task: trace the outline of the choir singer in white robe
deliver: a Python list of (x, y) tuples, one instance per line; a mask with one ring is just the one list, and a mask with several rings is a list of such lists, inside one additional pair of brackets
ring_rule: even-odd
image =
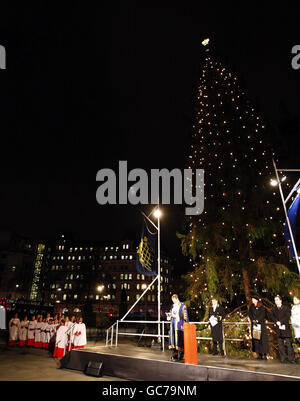
[(23, 320), (22, 320), (20, 324), (19, 335), (19, 345), (20, 347), (24, 347), (26, 345), (28, 333), (28, 328), (29, 322), (27, 316), (25, 316)]
[(65, 322), (63, 318), (61, 321), (61, 324), (56, 333), (56, 338), (55, 347), (53, 355), (54, 358), (62, 358), (64, 355), (67, 342), (67, 332), (68, 328), (65, 326)]
[(20, 321), (18, 318), (18, 314), (16, 313), (13, 318), (9, 321), (9, 339), (8, 346), (15, 346), (18, 338), (18, 334), (20, 325)]
[(83, 349), (87, 342), (86, 339), (86, 327), (84, 323), (82, 322), (82, 318), (80, 317), (75, 325), (73, 330), (74, 336), (74, 349)]

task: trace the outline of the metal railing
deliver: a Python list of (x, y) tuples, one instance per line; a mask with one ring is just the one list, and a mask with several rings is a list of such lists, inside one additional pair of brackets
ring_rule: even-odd
[[(119, 335), (128, 336), (148, 337), (157, 338), (163, 338), (162, 346), (163, 352), (165, 349), (165, 343), (164, 339), (169, 337), (169, 335), (165, 334), (165, 324), (171, 324), (171, 321), (145, 321), (121, 320), (117, 320), (114, 324), (107, 329), (106, 342), (106, 346), (118, 346), (118, 339)], [(158, 325), (160, 323), (162, 326), (161, 334), (143, 333), (121, 332), (119, 330), (119, 324), (123, 323), (130, 324), (154, 324)], [(224, 341), (224, 351), (226, 356), (226, 341), (244, 342), (244, 338), (227, 338), (223, 333)], [(231, 322), (223, 321), (223, 325), (246, 325), (250, 326), (252, 324), (249, 322)], [(190, 322), (191, 324), (200, 325), (208, 325), (210, 322)], [(199, 340), (211, 340), (213, 337), (205, 337), (197, 336), (196, 339)], [(266, 322), (268, 324), (274, 325), (274, 323)]]

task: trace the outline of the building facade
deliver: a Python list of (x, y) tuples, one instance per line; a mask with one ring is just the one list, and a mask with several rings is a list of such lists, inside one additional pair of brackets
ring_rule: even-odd
[[(71, 313), (75, 311), (82, 311), (88, 305), (93, 312), (101, 312), (113, 317), (122, 317), (126, 312), (136, 301), (154, 278), (140, 274), (136, 271), (136, 257), (137, 245), (130, 240), (125, 240), (120, 242), (94, 243), (78, 242), (66, 234), (60, 234), (57, 239), (51, 242), (47, 241), (41, 241), (37, 243), (33, 266), (32, 284), (30, 292), (30, 300), (53, 304), (56, 310)], [(161, 298), (162, 310), (168, 310), (170, 306), (171, 286), (173, 268), (170, 258), (164, 255), (161, 258)], [(135, 307), (134, 312), (147, 314), (153, 318), (157, 317), (157, 280)]]

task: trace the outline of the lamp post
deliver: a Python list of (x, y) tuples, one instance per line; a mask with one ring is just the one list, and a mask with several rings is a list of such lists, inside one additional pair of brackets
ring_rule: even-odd
[(158, 340), (159, 344), (161, 341), (160, 332), (160, 328), (161, 308), (161, 301), (160, 296), (161, 282), (161, 278), (160, 257), (160, 218), (162, 214), (158, 206), (157, 207), (154, 212), (154, 217), (158, 218), (157, 219), (157, 223), (158, 243)]
[[(145, 297), (145, 320), (147, 320), (147, 301), (146, 294), (144, 295)], [(147, 287), (147, 286), (146, 284), (142, 284), (142, 288), (144, 291)]]
[(101, 294), (104, 288), (104, 285), (99, 285), (97, 286), (97, 290), (99, 293), (99, 312), (100, 314), (101, 299)]

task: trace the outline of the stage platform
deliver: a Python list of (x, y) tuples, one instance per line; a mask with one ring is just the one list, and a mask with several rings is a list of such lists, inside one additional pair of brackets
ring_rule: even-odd
[(282, 364), (277, 361), (265, 361), (241, 359), (241, 358), (215, 356), (204, 354), (199, 354), (198, 365), (185, 364), (182, 362), (170, 362), (170, 351), (151, 350), (150, 348), (140, 347), (130, 344), (121, 344), (117, 347), (105, 346), (89, 346), (83, 350), (74, 350), (67, 354), (62, 358), (61, 363), (62, 368), (84, 371), (89, 361), (99, 361), (103, 362), (103, 375), (111, 376), (136, 381), (296, 381), (300, 381), (300, 364)]

